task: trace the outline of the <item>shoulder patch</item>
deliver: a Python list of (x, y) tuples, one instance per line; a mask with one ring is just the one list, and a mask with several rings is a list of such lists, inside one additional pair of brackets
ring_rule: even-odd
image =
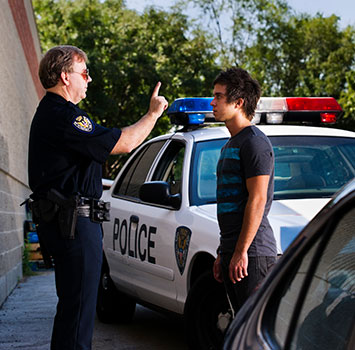
[(88, 117), (84, 116), (77, 116), (74, 121), (73, 124), (74, 127), (81, 131), (87, 132), (89, 133), (93, 131), (93, 125), (91, 121)]

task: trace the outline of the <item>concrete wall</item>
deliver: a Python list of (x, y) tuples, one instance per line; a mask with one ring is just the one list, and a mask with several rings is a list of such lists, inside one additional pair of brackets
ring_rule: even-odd
[(30, 124), (38, 103), (44, 92), (37, 77), (38, 65), (41, 55), (40, 46), (33, 11), (31, 0), (0, 0), (0, 98), (0, 306), (22, 277), (23, 224), (26, 219), (25, 207), (20, 205), (28, 196), (30, 192), (28, 185), (27, 171), (28, 141)]

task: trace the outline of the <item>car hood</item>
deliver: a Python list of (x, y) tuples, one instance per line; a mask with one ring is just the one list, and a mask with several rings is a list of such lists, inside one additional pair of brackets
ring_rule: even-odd
[[(304, 199), (281, 200), (273, 201), (268, 217), (276, 238), (278, 253), (281, 254), (289, 245), (303, 228), (330, 200), (330, 198), (319, 198), (315, 199), (310, 198)], [(216, 204), (209, 204), (197, 207), (196, 210), (201, 215), (207, 217), (212, 220), (217, 220)]]
[(273, 201), (269, 216), (281, 216), (288, 215), (297, 216), (301, 216), (310, 221), (332, 198), (317, 198), (313, 199), (308, 197), (307, 199), (303, 199), (281, 200)]

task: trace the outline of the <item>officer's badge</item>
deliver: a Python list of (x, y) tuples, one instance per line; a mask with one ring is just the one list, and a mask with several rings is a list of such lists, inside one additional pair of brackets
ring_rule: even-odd
[(88, 117), (84, 116), (79, 116), (77, 117), (76, 117), (73, 123), (74, 127), (80, 130), (81, 131), (88, 132), (92, 132), (93, 128), (93, 125), (91, 121)]
[(181, 275), (183, 274), (185, 267), (187, 259), (189, 245), (192, 233), (190, 229), (184, 226), (181, 226), (176, 229), (175, 242), (175, 254), (178, 267)]

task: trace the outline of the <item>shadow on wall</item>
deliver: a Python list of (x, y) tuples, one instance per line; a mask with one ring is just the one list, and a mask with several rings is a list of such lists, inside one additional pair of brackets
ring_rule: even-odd
[(22, 277), (22, 261), (23, 239), (23, 222), (24, 218), (23, 209), (19, 207), (22, 198), (16, 194), (16, 187), (18, 184), (13, 180), (9, 174), (9, 149), (5, 137), (0, 133), (0, 306), (16, 286), (18, 282)]

